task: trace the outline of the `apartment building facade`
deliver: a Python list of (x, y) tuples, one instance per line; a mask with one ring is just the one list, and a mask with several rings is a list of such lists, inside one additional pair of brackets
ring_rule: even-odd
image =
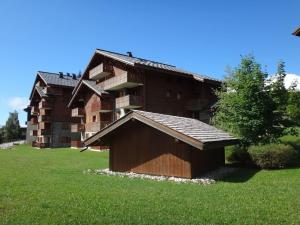
[(78, 83), (72, 92), (72, 96), (68, 106), (72, 111), (71, 116), (78, 119), (78, 122), (72, 125), (72, 131), (78, 139), (72, 141), (72, 147), (80, 147), (83, 140), (87, 139), (111, 123), (122, 117), (132, 109), (136, 109), (170, 115), (195, 118), (208, 123), (210, 118), (210, 106), (216, 102), (215, 89), (219, 88), (221, 84), (220, 80), (182, 70), (175, 66), (153, 61), (135, 57), (130, 52), (123, 54), (97, 49)]
[(71, 133), (71, 124), (78, 122), (78, 119), (71, 117), (71, 110), (66, 106), (71, 97), (72, 91), (77, 84), (79, 78), (74, 74), (53, 73), (38, 71), (30, 96), (30, 104), (25, 110), (27, 113), (27, 143), (31, 143), (35, 147), (44, 148), (51, 147), (70, 147), (72, 139), (77, 139), (77, 133)]

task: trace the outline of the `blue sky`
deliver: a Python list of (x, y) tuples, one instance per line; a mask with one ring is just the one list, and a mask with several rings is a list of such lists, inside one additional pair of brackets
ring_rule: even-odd
[(178, 1), (159, 0), (145, 1), (140, 0), (132, 1), (95, 1), (86, 0), (70, 1), (55, 0), (47, 1), (32, 1), (0, 0), (0, 66), (1, 70), (0, 107), (0, 124), (4, 124), (10, 111), (17, 109), (20, 113), (20, 120), (23, 125), (26, 117), (21, 109), (27, 101), (37, 70), (56, 72), (60, 71), (73, 72), (83, 71), (95, 49), (99, 48), (121, 52), (132, 51), (135, 56), (142, 57), (175, 65), (184, 69), (220, 78), (226, 75), (225, 70), (227, 66), (236, 66), (240, 60), (240, 56), (251, 53), (270, 73), (274, 73), (276, 69), (276, 64), (280, 59), (286, 62), (288, 73), (300, 74), (300, 39), (291, 35), (295, 28), (300, 25), (300, 0), (264, 0), (240, 1), (242, 0)]

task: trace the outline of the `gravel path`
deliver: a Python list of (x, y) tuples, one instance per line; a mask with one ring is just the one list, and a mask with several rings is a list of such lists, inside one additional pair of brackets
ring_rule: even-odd
[(222, 168), (217, 169), (198, 178), (189, 179), (185, 178), (172, 177), (162, 176), (158, 176), (143, 174), (139, 174), (131, 172), (116, 172), (110, 171), (109, 169), (105, 169), (89, 170), (83, 172), (85, 173), (93, 173), (103, 175), (114, 176), (127, 177), (131, 179), (147, 179), (159, 181), (169, 181), (179, 183), (185, 183), (208, 184), (212, 184), (216, 182), (216, 180), (218, 180), (237, 170), (237, 168), (224, 167), (220, 167)]
[(0, 149), (11, 149), (9, 148), (13, 147), (13, 145), (20, 144), (24, 144), (25, 142), (25, 140), (20, 140), (22, 141), (17, 141), (11, 142), (0, 144)]

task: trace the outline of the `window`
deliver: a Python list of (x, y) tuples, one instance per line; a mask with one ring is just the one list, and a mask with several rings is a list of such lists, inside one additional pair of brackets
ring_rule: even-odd
[(92, 118), (92, 122), (96, 122), (96, 116), (95, 114)]

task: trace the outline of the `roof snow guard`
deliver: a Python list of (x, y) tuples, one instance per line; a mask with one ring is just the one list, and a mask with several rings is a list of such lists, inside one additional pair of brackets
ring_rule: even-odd
[(209, 81), (218, 82), (223, 82), (220, 80), (216, 79), (206, 76), (180, 69), (172, 65), (167, 64), (141, 58), (139, 58), (127, 55), (109, 51), (104, 50), (100, 49), (97, 49), (96, 52), (97, 53), (116, 60), (132, 66), (139, 66), (146, 67), (154, 69), (159, 69), (167, 71), (172, 72), (188, 75), (190, 75), (195, 79), (201, 81), (205, 81), (205, 80)]
[(88, 146), (98, 142), (98, 140), (113, 131), (117, 129), (123, 124), (133, 120), (136, 120), (141, 122), (171, 136), (196, 148), (203, 150), (214, 148), (216, 146), (223, 146), (235, 144), (239, 141), (229, 134), (225, 132), (207, 124), (195, 119), (162, 114), (143, 111), (133, 110), (127, 114), (123, 117), (114, 122), (97, 133), (84, 141), (84, 145)]
[(74, 77), (70, 75), (62, 75), (58, 73), (52, 73), (48, 72), (38, 71), (38, 73), (37, 73), (41, 78), (47, 85), (53, 85), (70, 87), (74, 87), (77, 85), (78, 81), (78, 78), (74, 79)]

